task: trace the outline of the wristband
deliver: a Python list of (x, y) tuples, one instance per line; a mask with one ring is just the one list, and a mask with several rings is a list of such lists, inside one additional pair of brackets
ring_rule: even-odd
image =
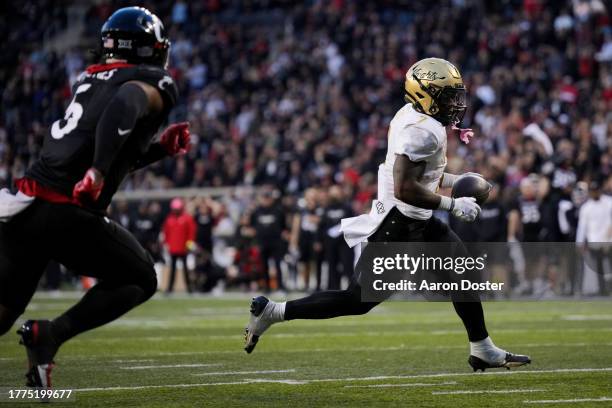
[(440, 182), (440, 187), (443, 188), (451, 188), (460, 176), (458, 175), (453, 174), (449, 173), (443, 173), (442, 178)]
[(438, 207), (438, 209), (445, 210), (450, 212), (454, 209), (455, 199), (450, 197), (444, 196), (440, 196), (441, 198), (440, 203)]

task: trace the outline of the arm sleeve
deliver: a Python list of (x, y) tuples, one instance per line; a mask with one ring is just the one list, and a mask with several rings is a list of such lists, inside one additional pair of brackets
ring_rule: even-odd
[(106, 175), (115, 157), (129, 136), (132, 130), (136, 125), (137, 121), (146, 115), (148, 110), (148, 99), (146, 94), (142, 88), (135, 84), (126, 83), (120, 87), (117, 93), (112, 99), (102, 114), (96, 128), (94, 157), (92, 166), (104, 175)]
[(438, 141), (435, 135), (431, 132), (418, 127), (410, 126), (401, 132), (394, 144), (394, 153), (408, 156), (411, 161), (416, 162), (422, 161), (433, 155), (438, 149)]

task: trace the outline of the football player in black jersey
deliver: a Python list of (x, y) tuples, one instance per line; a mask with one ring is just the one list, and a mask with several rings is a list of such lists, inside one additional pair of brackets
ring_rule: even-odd
[(189, 147), (188, 123), (172, 124), (154, 141), (154, 136), (177, 101), (177, 89), (166, 69), (170, 44), (160, 19), (144, 8), (128, 7), (116, 11), (103, 25), (101, 32), (100, 64), (88, 67), (73, 86), (73, 97), (62, 118), (54, 122), (45, 138), (40, 157), (17, 183), (18, 194), (0, 193), (0, 329), (0, 336), (8, 331), (29, 303), (47, 263), (54, 260), (83, 275), (97, 278), (98, 282), (76, 305), (54, 320), (27, 320), (18, 332), (27, 351), (30, 367), (26, 376), (29, 386), (49, 388), (54, 356), (62, 344), (74, 336), (112, 321), (150, 298), (158, 287), (151, 257), (127, 230), (104, 216), (104, 212), (123, 179), (132, 171), (168, 156), (185, 153)]

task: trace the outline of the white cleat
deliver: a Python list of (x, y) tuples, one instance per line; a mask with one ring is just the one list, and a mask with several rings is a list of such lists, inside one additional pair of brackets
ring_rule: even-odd
[(253, 298), (250, 308), (250, 320), (245, 330), (245, 351), (250, 354), (254, 349), (261, 335), (273, 324), (279, 321), (279, 320), (273, 318), (273, 310), (275, 307), (276, 303), (263, 296)]

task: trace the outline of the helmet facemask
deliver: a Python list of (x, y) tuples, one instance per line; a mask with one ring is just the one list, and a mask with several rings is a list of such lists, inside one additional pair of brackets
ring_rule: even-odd
[(434, 98), (439, 109), (439, 111), (436, 117), (443, 125), (457, 125), (462, 121), (467, 108), (466, 99), (466, 90), (464, 87), (458, 88), (451, 88), (447, 87), (442, 89), (438, 97)]
[(453, 88), (448, 86), (441, 88), (432, 84), (425, 86), (419, 78), (413, 74), (413, 78), (419, 85), (422, 91), (428, 94), (431, 98), (432, 102), (429, 109), (430, 115), (440, 122), (445, 126), (450, 125), (455, 125), (461, 122), (465, 114), (467, 108), (466, 99), (466, 90), (464, 86), (457, 87)]

